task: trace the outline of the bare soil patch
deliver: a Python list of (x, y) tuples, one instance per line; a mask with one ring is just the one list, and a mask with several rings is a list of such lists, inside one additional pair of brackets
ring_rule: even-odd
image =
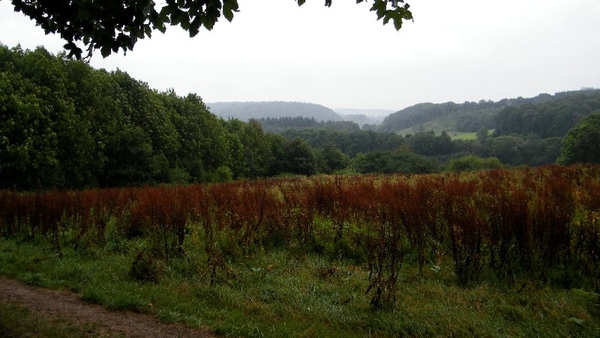
[(109, 311), (99, 305), (83, 302), (76, 293), (65, 291), (59, 291), (33, 287), (0, 275), (0, 302), (23, 306), (29, 309), (31, 313), (43, 320), (51, 321), (58, 320), (64, 321), (74, 324), (93, 324), (94, 332), (90, 332), (90, 336), (99, 337), (195, 337), (206, 338), (213, 337), (207, 329), (201, 330), (192, 329), (180, 324), (170, 324), (162, 323), (148, 314), (128, 312), (115, 312)]

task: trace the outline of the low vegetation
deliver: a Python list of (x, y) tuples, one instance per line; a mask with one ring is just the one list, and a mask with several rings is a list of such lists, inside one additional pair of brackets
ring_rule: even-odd
[(86, 301), (103, 304), (109, 309), (148, 312), (165, 321), (177, 321), (193, 327), (209, 326), (218, 334), (238, 336), (556, 336), (597, 336), (600, 332), (599, 318), (600, 166), (553, 166), (530, 169), (410, 176), (333, 176), (187, 186), (38, 193), (0, 193), (0, 274), (15, 277), (33, 285), (75, 290)]

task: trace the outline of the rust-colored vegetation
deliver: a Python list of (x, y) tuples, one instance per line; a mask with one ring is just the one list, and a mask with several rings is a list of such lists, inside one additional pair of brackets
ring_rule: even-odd
[(18, 193), (7, 191), (0, 193), (0, 229), (3, 236), (17, 236), (24, 239), (46, 238), (54, 244), (59, 256), (66, 245), (80, 245), (85, 242), (104, 243), (109, 222), (116, 224), (117, 231), (127, 238), (148, 237), (156, 244), (151, 254), (165, 260), (186, 255), (184, 245), (192, 228), (202, 235), (199, 244), (205, 249), (211, 284), (229, 276), (228, 264), (237, 258), (251, 256), (261, 250), (287, 249), (297, 255), (316, 253), (334, 260), (352, 260), (369, 271), (368, 291), (375, 307), (395, 301), (401, 271), (410, 271), (420, 277), (427, 266), (435, 272), (446, 258), (452, 259), (456, 282), (466, 286), (489, 279), (510, 284), (532, 281), (555, 284), (565, 288), (582, 287), (599, 291), (600, 272), (600, 166), (584, 165), (565, 167), (553, 165), (534, 169), (498, 170), (475, 173), (408, 176), (334, 176), (256, 181), (206, 185), (56, 192)]

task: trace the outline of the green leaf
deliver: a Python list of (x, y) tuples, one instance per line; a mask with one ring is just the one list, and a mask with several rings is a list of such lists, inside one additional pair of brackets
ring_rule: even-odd
[(181, 20), (180, 25), (184, 30), (190, 30), (190, 26), (189, 17), (188, 19), (187, 15), (183, 15)]
[(161, 20), (168, 22), (170, 16), (173, 12), (173, 8), (169, 6), (166, 6), (162, 8), (159, 14)]
[(187, 13), (181, 10), (177, 9), (171, 14), (171, 24), (174, 25), (180, 25), (183, 29), (188, 30), (190, 24), (189, 17)]
[(152, 28), (148, 25), (144, 27), (144, 31), (147, 37), (150, 38), (151, 38), (152, 34)]
[(395, 13), (391, 11), (386, 11), (385, 15), (384, 16), (383, 23), (384, 25), (388, 23), (390, 21), (388, 20), (394, 19), (395, 22), (396, 20)]
[(409, 10), (410, 6), (409, 4), (404, 4), (406, 5), (402, 8), (399, 8), (399, 11), (402, 13), (403, 19), (407, 20), (411, 20), (413, 19), (412, 12)]
[[(154, 9), (153, 8), (150, 12), (149, 17), (153, 29), (156, 29), (163, 33), (167, 30), (164, 24), (165, 21), (168, 21), (168, 17), (167, 15), (163, 13), (164, 7), (160, 14)], [(149, 38), (151, 36), (146, 32)], [(146, 26), (149, 27), (149, 25)]]
[(108, 44), (101, 47), (101, 55), (104, 57), (108, 57), (111, 53), (111, 48)]
[(199, 32), (199, 31), (201, 24), (201, 17), (199, 16), (191, 22), (189, 32), (190, 37), (192, 37), (196, 36)]
[(396, 30), (400, 30), (402, 26), (402, 19), (398, 19), (396, 20), (395, 18), (394, 23), (394, 27)]
[(376, 0), (373, 4), (370, 10), (376, 12), (378, 20), (384, 17), (386, 10), (386, 2), (383, 0)]
[[(227, 20), (231, 21), (232, 19), (233, 21), (233, 12), (238, 12), (240, 11), (240, 7), (238, 4), (237, 0), (226, 0), (224, 1), (223, 2), (223, 14)], [(226, 16), (225, 12), (228, 9), (231, 13), (231, 19)]]
[(223, 14), (226, 19), (230, 22), (232, 21), (234, 16), (232, 8), (230, 3), (226, 1), (225, 1), (223, 5)]

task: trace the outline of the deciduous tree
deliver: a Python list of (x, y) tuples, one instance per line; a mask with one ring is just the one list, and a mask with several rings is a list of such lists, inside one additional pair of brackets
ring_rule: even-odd
[(582, 162), (585, 163), (600, 163), (600, 113), (594, 113), (583, 120), (569, 131), (562, 142), (560, 155), (556, 162), (566, 165)]

